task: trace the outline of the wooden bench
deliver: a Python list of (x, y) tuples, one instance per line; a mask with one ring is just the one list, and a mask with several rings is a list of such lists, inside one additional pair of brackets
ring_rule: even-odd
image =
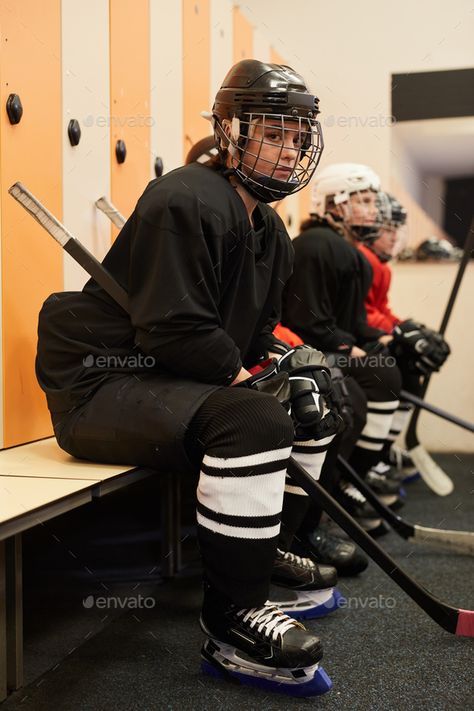
[(161, 484), (161, 574), (165, 577), (172, 577), (180, 569), (180, 482), (178, 476), (138, 467), (98, 464), (75, 459), (61, 450), (53, 437), (0, 451), (0, 702), (5, 699), (8, 693), (21, 687), (23, 683), (23, 651), (22, 532), (100, 497), (153, 475), (159, 476)]

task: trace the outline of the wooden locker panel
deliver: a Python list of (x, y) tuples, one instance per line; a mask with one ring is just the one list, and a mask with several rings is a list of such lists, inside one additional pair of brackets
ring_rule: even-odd
[(209, 132), (209, 128), (200, 114), (203, 110), (208, 111), (212, 108), (209, 104), (210, 90), (210, 9), (209, 0), (183, 0), (183, 105), (184, 125), (183, 160), (191, 146)]
[[(101, 261), (110, 247), (111, 225), (109, 219), (95, 207), (95, 201), (103, 195), (110, 197), (110, 115), (109, 108), (110, 92), (109, 69), (109, 0), (84, 0), (79, 4), (74, 0), (62, 0), (62, 79), (63, 113), (62, 139), (63, 145), (63, 219), (66, 227)], [(80, 290), (88, 278), (88, 273), (64, 252), (64, 290)], [(70, 119), (77, 119), (81, 128), (81, 139), (77, 146), (70, 146), (67, 129)]]
[[(3, 446), (11, 446), (51, 435), (51, 425), (44, 396), (36, 382), (34, 367), (38, 313), (43, 301), (51, 292), (63, 289), (63, 256), (61, 250), (45, 232), (7, 193), (9, 185), (20, 180), (61, 220), (61, 34), (60, 0), (24, 0), (14, 4), (0, 3), (1, 48), (0, 53), (1, 74), (0, 159), (1, 196), (2, 285), (3, 427)], [(4, 108), (10, 92), (20, 95), (24, 112), (20, 123), (11, 126)]]
[[(151, 178), (150, 171), (150, 131), (152, 120), (150, 113), (150, 47), (149, 0), (110, 0), (110, 86), (111, 190), (112, 200), (122, 214), (128, 218), (134, 208), (137, 201)], [(116, 144), (119, 139), (125, 142), (127, 153), (125, 162), (119, 164), (116, 159)]]
[(153, 39), (150, 48), (151, 114), (153, 118), (151, 130), (151, 149), (150, 162), (152, 172), (155, 157), (159, 156), (163, 159), (164, 172), (168, 172), (182, 165), (183, 153), (183, 33), (182, 2), (166, 3), (162, 2), (152, 2), (150, 6), (150, 35)]
[[(288, 198), (273, 204), (273, 206), (284, 222), (288, 230), (290, 226), (288, 222), (292, 223), (292, 219), (289, 215), (287, 202)], [(277, 64), (286, 64), (286, 63), (278, 52), (272, 47), (270, 49), (270, 62)]]
[[(210, 12), (211, 14), (210, 29), (211, 35), (211, 75), (209, 104), (212, 106), (215, 96), (221, 85), (226, 74), (233, 64), (233, 7), (230, 0), (211, 0)], [(205, 135), (205, 129), (202, 134)]]
[(243, 59), (249, 59), (254, 57), (253, 50), (253, 28), (251, 24), (243, 14), (238, 6), (234, 6), (234, 24), (233, 29), (234, 45), (234, 63), (235, 63)]

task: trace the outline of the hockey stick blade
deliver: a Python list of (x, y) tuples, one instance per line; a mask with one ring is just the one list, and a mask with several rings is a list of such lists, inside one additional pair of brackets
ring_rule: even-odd
[[(437, 599), (404, 572), (392, 558), (351, 517), (302, 466), (291, 457), (289, 464), (289, 473), (297, 484), (303, 488), (314, 501), (325, 510), (328, 514), (399, 586), (436, 622), (448, 632), (464, 636), (474, 636), (474, 611), (457, 609)], [(98, 281), (114, 300), (117, 290), (108, 290), (104, 283), (109, 283), (106, 279), (103, 283)], [(76, 240), (79, 250), (88, 251)], [(98, 269), (105, 270), (101, 264), (97, 261)], [(35, 203), (39, 205), (38, 201), (31, 196)], [(116, 283), (116, 288), (123, 289)], [(113, 280), (111, 274), (106, 274)]]
[(338, 455), (338, 462), (344, 471), (344, 475), (365, 497), (372, 506), (381, 516), (401, 537), (418, 544), (431, 544), (456, 553), (470, 555), (474, 555), (474, 533), (467, 531), (445, 530), (427, 527), (417, 524), (412, 524), (393, 512), (390, 508), (386, 506), (344, 458)]
[(454, 486), (452, 480), (432, 458), (422, 445), (419, 442), (416, 446), (408, 450), (408, 453), (424, 481), (434, 493), (440, 496), (445, 496), (453, 492)]
[(438, 599), (406, 573), (390, 555), (384, 551), (370, 535), (365, 531), (358, 524), (298, 462), (291, 456), (288, 469), (290, 475), (293, 479), (367, 554), (405, 593), (439, 625), (449, 632), (459, 636), (474, 636), (474, 611), (456, 608)]
[(126, 292), (87, 248), (78, 241), (37, 199), (28, 189), (19, 182), (10, 187), (8, 192), (62, 247), (74, 260), (82, 266), (85, 270), (124, 310), (128, 312), (128, 296)]
[(96, 207), (105, 214), (118, 229), (122, 229), (126, 221), (124, 217), (110, 201), (104, 196), (95, 201)]

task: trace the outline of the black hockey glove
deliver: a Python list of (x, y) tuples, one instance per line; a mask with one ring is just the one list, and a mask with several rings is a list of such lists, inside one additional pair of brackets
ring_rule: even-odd
[(354, 425), (354, 411), (349, 392), (347, 388), (343, 372), (337, 367), (331, 367), (330, 371), (332, 382), (332, 393), (327, 398), (328, 403), (331, 408), (337, 411), (343, 422), (344, 429), (352, 429)]
[(393, 331), (394, 338), (391, 349), (395, 357), (403, 357), (407, 359), (410, 370), (423, 375), (427, 375), (434, 371), (438, 370), (449, 354), (449, 348), (443, 338), (418, 322), (409, 319), (396, 326)]
[(337, 433), (341, 430), (342, 420), (337, 411), (331, 408), (328, 401), (332, 394), (332, 385), (330, 371), (323, 353), (308, 346), (297, 346), (286, 353), (278, 362), (279, 371), (288, 373), (290, 388), (291, 410), (297, 439), (304, 439), (310, 437), (317, 439)]
[(264, 369), (253, 375), (249, 378), (240, 382), (232, 387), (249, 388), (275, 396), (288, 412), (290, 408), (290, 387), (288, 374), (284, 372), (279, 372), (276, 361), (272, 359), (272, 362)]
[(431, 350), (429, 354), (429, 359), (433, 364), (432, 370), (438, 371), (450, 354), (450, 347), (441, 334), (431, 329), (425, 327), (425, 335), (430, 345)]

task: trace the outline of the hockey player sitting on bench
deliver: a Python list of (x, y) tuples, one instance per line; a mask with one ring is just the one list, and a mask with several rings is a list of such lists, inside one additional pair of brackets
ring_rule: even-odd
[[(354, 380), (358, 389), (358, 400), (366, 414), (366, 423), (349, 457), (350, 463), (388, 505), (401, 505), (398, 497), (399, 481), (390, 480), (372, 469), (379, 463), (381, 451), (389, 433), (393, 415), (398, 406), (401, 378), (399, 370), (385, 348), (392, 338), (385, 330), (371, 327), (367, 322), (364, 301), (372, 279), (371, 266), (355, 246), (360, 235), (372, 230), (377, 216), (376, 197), (380, 184), (378, 176), (367, 166), (347, 163), (330, 165), (318, 172), (314, 180), (311, 218), (302, 225), (302, 233), (294, 240), (295, 262), (293, 273), (284, 291), (282, 324), (292, 330), (307, 343), (329, 355), (329, 360)], [(379, 523), (368, 517), (367, 501), (353, 487), (343, 480), (335, 493), (343, 505), (368, 529), (377, 532)]]
[[(389, 291), (391, 280), (391, 270), (388, 263), (398, 248), (407, 217), (407, 212), (395, 197), (381, 190), (376, 197), (378, 212), (374, 231), (358, 242), (358, 246), (372, 267), (373, 279), (365, 301), (368, 324), (375, 328), (381, 328), (394, 337), (390, 347), (402, 375), (403, 388), (417, 396), (421, 396), (421, 387), (420, 378), (440, 369), (450, 352), (449, 347), (444, 339), (439, 333), (412, 319), (403, 320), (394, 314), (389, 303)], [(401, 401), (399, 407), (395, 413), (387, 441), (382, 452), (382, 463), (378, 466), (381, 472), (387, 471), (388, 465), (398, 464), (408, 476), (413, 473), (413, 464), (406, 452), (393, 444), (405, 427), (411, 414), (412, 407), (407, 401)]]
[[(319, 665), (322, 653), (320, 640), (293, 617), (317, 616), (336, 608), (336, 570), (288, 552), (291, 537), (306, 509), (305, 496), (300, 507), (286, 507), (283, 492), (299, 489), (285, 474), (290, 453), (317, 479), (328, 447), (338, 431), (341, 420), (327, 404), (331, 385), (323, 355), (314, 349), (292, 352), (280, 366), (275, 359), (264, 371), (252, 376), (248, 369), (272, 354), (272, 331), (279, 314), (282, 288), (292, 269), (293, 250), (282, 221), (268, 204), (308, 185), (323, 151), (317, 100), (300, 76), (288, 67), (244, 59), (231, 69), (215, 99), (212, 116), (219, 156), (211, 167), (192, 163), (151, 182), (105, 258), (104, 265), (129, 294), (130, 317), (91, 279), (81, 292), (55, 294), (46, 301), (40, 317), (37, 374), (46, 395), (59, 445), (75, 456), (98, 461), (126, 463), (199, 474), (197, 489), (197, 530), (204, 571), (204, 597), (200, 622), (206, 638), (202, 652), (206, 670), (298, 695), (317, 695), (330, 689), (330, 681)], [(295, 372), (306, 380), (303, 390), (295, 380)], [(115, 371), (112, 365), (114, 356), (123, 365)], [(292, 399), (292, 417), (285, 409)], [(131, 367), (122, 368), (127, 356)]]

